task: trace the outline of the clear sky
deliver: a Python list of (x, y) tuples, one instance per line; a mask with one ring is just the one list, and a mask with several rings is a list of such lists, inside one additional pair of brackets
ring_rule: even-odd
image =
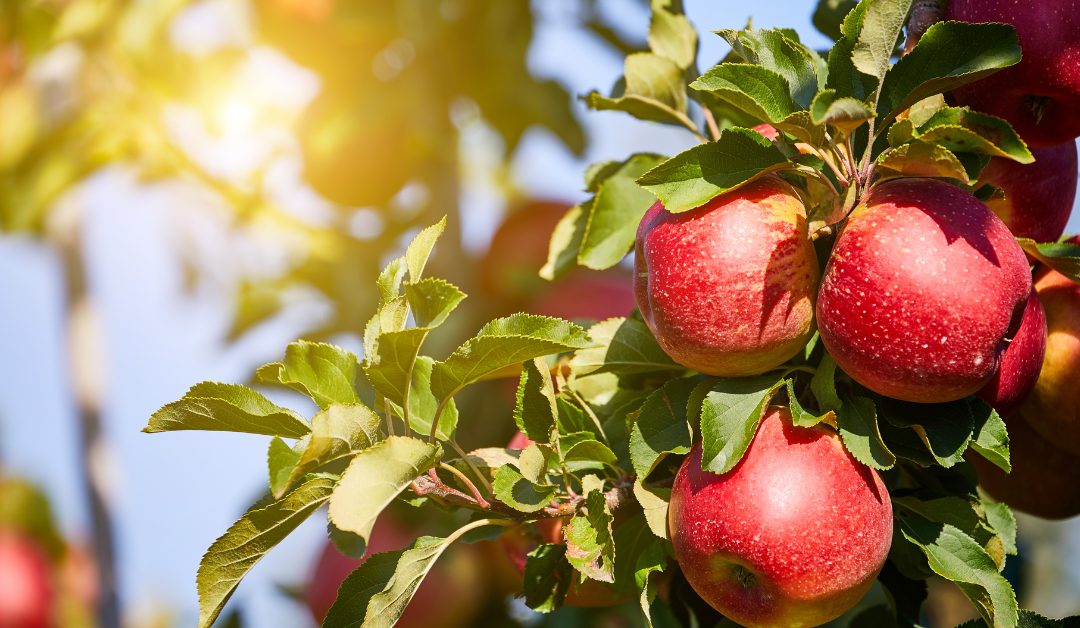
[[(197, 609), (195, 574), (202, 553), (266, 487), (266, 437), (217, 433), (140, 434), (151, 413), (201, 380), (244, 382), (256, 366), (276, 359), (321, 308), (301, 308), (227, 346), (223, 341), (229, 322), (230, 282), (247, 264), (279, 260), (281, 254), (249, 244), (243, 256), (215, 257), (212, 252), (228, 242), (209, 199), (175, 184), (141, 185), (126, 171), (115, 170), (98, 175), (80, 194), (87, 212), (86, 245), (93, 293), (105, 316), (110, 393), (104, 419), (112, 453), (122, 598), (130, 609), (162, 604), (180, 614), (178, 625), (194, 625)], [(65, 530), (77, 536), (85, 530), (86, 516), (75, 468), (75, 417), (66, 384), (62, 291), (57, 260), (47, 249), (31, 241), (0, 236), (0, 459), (11, 472), (28, 476), (48, 490)], [(643, 150), (673, 155), (695, 143), (686, 131), (635, 121), (619, 112), (589, 113), (578, 103), (575, 108), (591, 139), (589, 153), (578, 161), (549, 132), (531, 131), (512, 159), (516, 184), (533, 195), (574, 201), (583, 198), (581, 176), (586, 164)], [(608, 90), (622, 72), (620, 60), (605, 44), (579, 27), (575, 0), (534, 1), (538, 21), (529, 64), (537, 75), (556, 78), (574, 94)], [(270, 628), (306, 625), (306, 615), (275, 591), (273, 584), (301, 581), (326, 526), (317, 515), (255, 568), (235, 597), (245, 604), (250, 625)], [(765, 0), (755, 3), (686, 0), (689, 15), (701, 33), (700, 67), (709, 67), (727, 53), (726, 43), (708, 31), (745, 26), (750, 6), (755, 27), (794, 27), (811, 47), (827, 48), (830, 42), (809, 24), (813, 3), (802, 0)], [(503, 207), (480, 173), (463, 192), (467, 245), (482, 251)], [(207, 0), (173, 34), (182, 39), (186, 29), (210, 25), (223, 40), (245, 37), (242, 15), (223, 7), (230, 0)], [(193, 243), (208, 252), (203, 262), (215, 280), (188, 292), (175, 249)], [(612, 0), (600, 3), (621, 29), (644, 38), (649, 14), (635, 0)], [(272, 135), (247, 148), (233, 146), (219, 165), (223, 170), (285, 140)], [(480, 128), (468, 127), (463, 140), (478, 148), (476, 160), (499, 156)], [(315, 214), (324, 209), (316, 198), (299, 195), (301, 209)], [(277, 173), (285, 180), (297, 177), (297, 163), (285, 160)], [(272, 398), (312, 414), (298, 397), (277, 395)], [(314, 89), (302, 73), (295, 80), (301, 91)], [(1080, 232), (1080, 213), (1075, 213), (1068, 231)], [(182, 113), (174, 124), (185, 125)]]

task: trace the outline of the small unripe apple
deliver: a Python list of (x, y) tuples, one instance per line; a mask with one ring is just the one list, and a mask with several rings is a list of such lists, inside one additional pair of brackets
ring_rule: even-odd
[[(1046, 312), (1048, 335), (1041, 373), (1033, 391), (1020, 411), (1034, 430), (1051, 443), (1076, 455), (1080, 455), (1080, 388), (1077, 377), (1080, 372), (1080, 286), (1061, 274), (1042, 265), (1035, 274), (1035, 286)], [(1080, 245), (1080, 237), (1068, 241)]]
[(944, 15), (946, 20), (980, 23), (997, 22), (1012, 24), (1016, 29), (1023, 56), (1019, 63), (979, 80), (953, 90), (952, 95), (958, 103), (1006, 119), (1030, 146), (1039, 148), (1060, 145), (1080, 136), (1080, 14), (1075, 0), (951, 0), (945, 4)]
[(1077, 148), (1073, 141), (1060, 146), (1043, 149), (1031, 149), (1036, 161), (1030, 164), (1020, 164), (1012, 160), (994, 157), (980, 175), (979, 184), (988, 184), (1002, 189), (1006, 198), (984, 201), (1005, 223), (1016, 237), (1029, 238), (1039, 242), (1053, 242), (1058, 240), (1064, 232), (1073, 208), (1077, 187), (1078, 169)]
[(814, 332), (814, 296), (819, 282), (819, 268), (814, 248), (808, 237), (805, 208), (796, 191), (778, 176), (769, 175), (713, 199), (701, 207), (673, 215), (658, 201), (646, 214), (639, 225), (636, 243), (634, 293), (638, 308), (662, 348), (679, 364), (706, 374), (732, 377), (756, 375), (776, 367), (800, 351)]
[(787, 407), (770, 407), (743, 459), (729, 472), (718, 475), (701, 469), (702, 446), (699, 441), (685, 459), (675, 479), (670, 501), (668, 525), (676, 557), (687, 580), (699, 595), (724, 616), (748, 628), (789, 628), (817, 626), (838, 617), (854, 606), (871, 587), (888, 554), (892, 537), (892, 512), (889, 494), (878, 473), (855, 460), (844, 448), (836, 432), (823, 424), (810, 428), (794, 427)]
[(53, 623), (55, 593), (51, 566), (45, 551), (29, 537), (13, 530), (0, 531), (0, 625), (4, 628), (50, 628)]
[(1046, 313), (1033, 286), (1025, 308), (1024, 315), (1020, 328), (1004, 353), (998, 370), (987, 385), (975, 394), (993, 406), (1001, 416), (1010, 416), (1016, 413), (1035, 387), (1042, 367), (1046, 347), (1047, 333)]
[(939, 180), (911, 178), (885, 182), (874, 188), (852, 214), (836, 242), (818, 294), (817, 315), (822, 342), (843, 371), (864, 386), (883, 395), (908, 401), (930, 403), (961, 399), (983, 388), (995, 374), (1008, 342), (1019, 329), (1032, 284), (1026, 256), (1002, 221), (970, 194)]

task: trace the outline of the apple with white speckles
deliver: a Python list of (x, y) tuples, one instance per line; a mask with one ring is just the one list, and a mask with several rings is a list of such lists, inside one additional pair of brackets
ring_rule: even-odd
[(807, 628), (829, 622), (853, 607), (871, 587), (888, 554), (892, 537), (892, 508), (887, 488), (876, 472), (855, 460), (843, 447), (837, 432), (823, 424), (807, 428), (794, 427), (788, 407), (770, 407), (743, 459), (730, 472), (718, 475), (701, 469), (701, 443), (696, 444), (678, 472), (673, 487), (669, 509), (669, 528), (676, 558), (689, 583), (702, 598), (728, 618), (748, 628)]
[(817, 318), (822, 341), (839, 366), (857, 382), (882, 395), (913, 402), (934, 403), (961, 399), (983, 388), (998, 370), (1002, 355), (1021, 324), (1032, 283), (1027, 258), (1003, 222), (971, 194), (939, 180), (912, 178), (888, 181), (877, 186), (853, 212), (836, 243), (823, 277), (817, 303)]
[(1078, 175), (1078, 156), (1075, 142), (1069, 142), (1057, 147), (1031, 150), (1037, 161), (1030, 164), (1021, 164), (1009, 159), (994, 157), (980, 174), (979, 185), (988, 184), (1002, 189), (1005, 197), (984, 201), (1005, 223), (1016, 237), (1030, 238), (1038, 242), (1055, 242), (1063, 235), (1071, 214), (1076, 194)]
[(688, 211), (673, 215), (658, 201), (641, 220), (636, 240), (634, 297), (641, 314), (664, 350), (679, 364), (709, 375), (735, 377), (759, 374), (780, 365), (801, 350), (814, 333), (814, 299), (820, 276), (815, 250), (808, 237), (805, 208), (796, 191), (778, 176), (768, 175)]

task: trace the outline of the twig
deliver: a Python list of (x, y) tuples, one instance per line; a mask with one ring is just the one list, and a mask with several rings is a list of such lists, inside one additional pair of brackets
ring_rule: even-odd
[(446, 470), (454, 475), (469, 488), (477, 502), (482, 508), (486, 509), (490, 508), (490, 503), (482, 497), (475, 486), (464, 473), (453, 467), (444, 463), (439, 463), (439, 468)]

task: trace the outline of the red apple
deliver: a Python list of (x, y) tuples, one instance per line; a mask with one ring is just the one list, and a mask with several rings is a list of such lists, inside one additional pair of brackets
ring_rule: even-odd
[(1010, 339), (1019, 329), (1032, 284), (1026, 256), (1002, 221), (972, 195), (942, 181), (908, 177), (879, 184), (854, 211), (837, 240), (818, 295), (817, 316), (822, 341), (841, 369), (865, 387), (886, 396), (914, 402), (944, 402), (964, 398), (985, 386), (994, 375)]
[(507, 449), (522, 450), (535, 443), (535, 442), (519, 430), (507, 445)]
[(564, 203), (543, 201), (533, 201), (511, 211), (493, 236), (489, 249), (480, 265), (482, 286), (487, 292), (504, 299), (523, 303), (545, 288), (549, 284), (537, 274), (547, 260), (550, 236), (558, 223), (571, 206)]
[(1076, 193), (1078, 172), (1077, 148), (1073, 141), (1057, 147), (1031, 150), (1037, 161), (1024, 165), (1008, 159), (992, 158), (980, 176), (979, 184), (989, 184), (1004, 190), (1005, 198), (985, 201), (986, 205), (1003, 220), (1015, 236), (1032, 239), (1038, 242), (1055, 242), (1061, 237), (1071, 214)]
[(837, 617), (853, 607), (870, 588), (888, 555), (892, 536), (892, 512), (889, 494), (878, 473), (856, 461), (843, 447), (837, 432), (822, 424), (811, 428), (794, 427), (787, 407), (770, 407), (743, 459), (730, 472), (719, 475), (701, 469), (702, 444), (697, 442), (678, 471), (671, 496), (668, 523), (676, 558), (689, 583), (704, 600), (729, 619), (749, 628), (816, 627)]
[(43, 549), (29, 537), (13, 530), (2, 530), (0, 534), (0, 625), (4, 628), (50, 628), (53, 624), (54, 586), (49, 559)]
[(783, 363), (802, 349), (814, 332), (814, 297), (820, 276), (815, 250), (807, 236), (806, 211), (796, 191), (778, 176), (768, 175), (684, 213), (672, 214), (658, 201), (646, 214), (639, 225), (636, 242), (634, 292), (639, 310), (663, 349), (678, 363), (706, 374), (724, 376), (758, 375)]
[(776, 140), (779, 135), (779, 133), (776, 128), (768, 124), (760, 124), (751, 128), (756, 131), (769, 140), (772, 141)]
[(1042, 148), (1070, 142), (1080, 134), (1080, 12), (1076, 0), (951, 0), (945, 4), (945, 20), (971, 22), (1005, 22), (1016, 28), (1023, 57), (1019, 63), (973, 83), (955, 89), (952, 93), (958, 103), (1003, 118), (1009, 122), (1030, 146)]
[(600, 321), (615, 317), (628, 316), (635, 309), (633, 285), (629, 277), (621, 274), (612, 273), (600, 275), (578, 275), (556, 282), (527, 308), (530, 313), (572, 320), (586, 319)]
[(975, 393), (994, 407), (1001, 416), (1010, 416), (1016, 413), (1033, 390), (1039, 377), (1046, 348), (1047, 330), (1046, 318), (1043, 307), (1033, 286), (1025, 308), (1023, 320), (1019, 329), (1002, 356), (999, 368), (988, 384)]
[(1080, 514), (1080, 457), (1061, 449), (1038, 434), (1021, 415), (1005, 417), (1009, 440), (1011, 473), (1007, 474), (970, 448), (967, 457), (977, 471), (980, 486), (993, 498), (1023, 512), (1047, 519), (1064, 519)]
[[(1031, 395), (1021, 409), (1021, 413), (1036, 432), (1055, 445), (1075, 455), (1080, 455), (1080, 389), (1077, 385), (1077, 375), (1080, 371), (1080, 287), (1063, 275), (1042, 265), (1035, 273), (1035, 287), (1045, 308), (1048, 330), (1047, 343), (1040, 376)], [(1068, 241), (1080, 245), (1080, 236)]]

